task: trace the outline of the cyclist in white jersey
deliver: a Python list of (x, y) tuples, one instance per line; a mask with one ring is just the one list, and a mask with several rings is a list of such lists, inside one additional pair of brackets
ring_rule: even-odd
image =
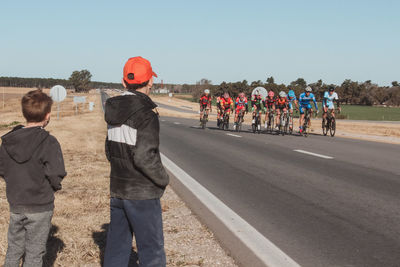
[(324, 93), (324, 97), (322, 102), (323, 110), (323, 117), (325, 121), (326, 119), (327, 113), (329, 110), (334, 118), (335, 116), (335, 110), (334, 103), (335, 101), (340, 112), (341, 110), (339, 102), (339, 99), (334, 87), (332, 86), (330, 86), (328, 90)]

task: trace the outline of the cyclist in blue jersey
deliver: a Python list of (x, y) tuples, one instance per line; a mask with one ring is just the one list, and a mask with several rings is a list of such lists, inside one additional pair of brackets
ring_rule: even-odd
[[(313, 102), (316, 110), (317, 115), (318, 113), (318, 106), (314, 95), (312, 92), (312, 88), (309, 86), (307, 86), (304, 92), (300, 95), (299, 100), (300, 119), (299, 122), (299, 132), (302, 133), (302, 127), (305, 113), (305, 109), (309, 109), (311, 113), (310, 112), (311, 117), (313, 112), (312, 108), (311, 101)], [(310, 119), (309, 126), (310, 127), (311, 125), (311, 121)]]
[[(297, 111), (298, 109), (298, 103), (297, 99), (293, 90), (289, 90), (288, 94), (289, 106), (289, 112), (291, 116), (290, 117), (289, 127), (291, 128), (293, 117), (293, 103), (295, 106)], [(292, 128), (291, 130), (293, 130)]]
[(322, 101), (323, 113), (323, 121), (326, 120), (327, 113), (329, 110), (334, 118), (335, 116), (335, 111), (334, 102), (338, 103), (337, 104), (337, 108), (339, 109), (339, 113), (341, 110), (337, 93), (336, 94), (334, 86), (330, 86), (328, 90), (324, 94), (323, 103)]

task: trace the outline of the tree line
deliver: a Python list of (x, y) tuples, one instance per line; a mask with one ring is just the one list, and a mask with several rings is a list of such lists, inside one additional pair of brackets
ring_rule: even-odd
[(92, 76), (88, 70), (83, 70), (79, 71), (74, 71), (71, 75), (69, 79), (38, 78), (32, 78), (10, 77), (0, 77), (0, 87), (14, 87), (37, 88), (50, 88), (56, 85), (61, 85), (68, 89), (74, 89), (78, 92), (85, 92), (91, 89), (101, 88), (108, 89), (122, 89), (123, 87), (121, 83), (113, 83), (105, 82), (91, 81)]
[[(265, 82), (258, 80), (250, 83), (246, 80), (235, 82), (223, 82), (218, 85), (213, 85), (211, 81), (204, 78), (194, 84), (154, 84), (154, 89), (166, 88), (171, 92), (192, 94), (193, 98), (198, 98), (205, 89), (210, 89), (212, 95), (215, 96), (227, 92), (236, 97), (241, 91), (249, 96), (254, 88), (260, 86), (273, 91), (277, 94), (281, 91), (285, 91), (294, 90), (297, 96), (309, 85), (313, 88), (313, 91), (318, 101), (322, 100), (324, 92), (327, 91), (330, 86), (334, 86), (342, 103), (361, 105), (377, 105), (400, 106), (400, 85), (398, 81), (393, 81), (391, 86), (380, 86), (368, 80), (364, 82), (358, 82), (347, 79), (339, 85), (327, 84), (320, 80), (313, 83), (307, 83), (305, 79), (299, 78), (287, 85), (283, 84), (277, 84), (272, 76), (267, 78)], [(5, 87), (50, 88), (55, 85), (61, 85), (69, 89), (74, 89), (78, 92), (84, 92), (93, 89), (99, 88), (110, 89), (123, 89), (122, 83), (115, 83), (91, 81), (92, 74), (87, 70), (80, 71), (74, 71), (68, 79), (38, 78), (4, 77), (0, 77), (0, 86)]]

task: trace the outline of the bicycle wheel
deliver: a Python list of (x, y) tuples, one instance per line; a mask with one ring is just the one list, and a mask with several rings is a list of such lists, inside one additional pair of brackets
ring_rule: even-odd
[(285, 121), (284, 126), (284, 130), (283, 128), (284, 134), (288, 134), (289, 122), (289, 117), (286, 115), (284, 118), (284, 123)]
[(330, 128), (330, 134), (332, 138), (335, 134), (336, 130), (336, 122), (335, 118), (333, 118), (331, 119)]
[(293, 116), (291, 116), (288, 118), (289, 124), (289, 134), (293, 134), (293, 129), (294, 125), (293, 120), (294, 119)]
[(325, 119), (323, 119), (322, 122), (322, 131), (324, 136), (326, 136), (328, 132), (329, 124), (329, 119), (327, 124)]
[(224, 130), (228, 130), (229, 128), (229, 118), (230, 117), (226, 116), (224, 122)]
[(261, 132), (261, 119), (259, 115), (256, 120), (257, 133), (260, 134)]

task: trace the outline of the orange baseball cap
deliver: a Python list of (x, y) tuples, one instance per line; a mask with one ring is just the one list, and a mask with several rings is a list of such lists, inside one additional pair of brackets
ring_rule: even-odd
[(153, 71), (150, 63), (148, 60), (141, 57), (131, 57), (133, 58), (129, 58), (124, 67), (123, 72), (123, 78), (127, 84), (140, 84), (148, 81), (153, 76), (158, 77), (156, 73), (154, 72)]

